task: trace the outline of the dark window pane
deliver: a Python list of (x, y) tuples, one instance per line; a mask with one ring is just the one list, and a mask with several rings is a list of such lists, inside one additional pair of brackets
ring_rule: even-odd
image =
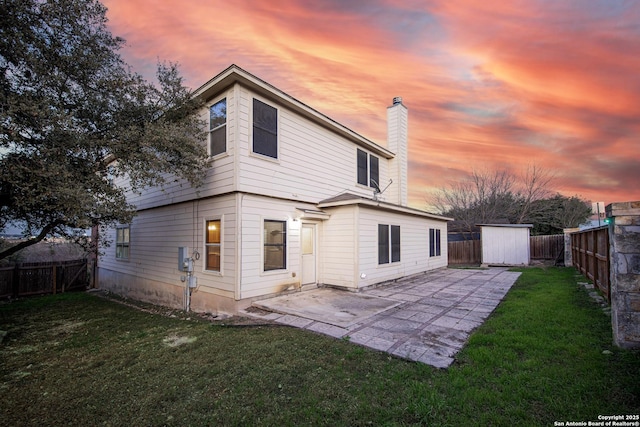
[(379, 160), (377, 157), (370, 155), (370, 180), (369, 184), (371, 187), (375, 187), (371, 181), (375, 181), (375, 183), (379, 185)]
[(274, 108), (254, 98), (253, 103), (253, 152), (274, 158), (278, 157), (277, 142), (277, 110)]
[(367, 180), (368, 171), (367, 170), (367, 153), (363, 151), (358, 149), (357, 152), (357, 167), (358, 183), (364, 185), (368, 185)]
[(399, 262), (400, 260), (401, 247), (400, 238), (400, 226), (391, 226), (391, 262)]
[(384, 264), (389, 263), (389, 226), (380, 224), (378, 226), (378, 264)]
[(441, 231), (440, 229), (436, 229), (436, 235), (435, 239), (436, 243), (436, 256), (441, 256)]
[(256, 127), (254, 127), (253, 144), (253, 152), (274, 158), (278, 158), (277, 139), (277, 135)]
[(210, 155), (213, 156), (226, 152), (226, 125), (211, 132), (211, 138)]
[(429, 229), (429, 256), (431, 257), (435, 256), (435, 229)]
[(270, 132), (277, 133), (277, 112), (276, 108), (270, 106), (254, 98), (253, 101), (253, 125)]

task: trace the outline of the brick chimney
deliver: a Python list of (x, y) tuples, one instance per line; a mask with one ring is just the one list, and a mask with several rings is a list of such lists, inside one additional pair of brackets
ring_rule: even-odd
[[(389, 178), (393, 180), (387, 191), (386, 201), (407, 207), (408, 200), (408, 109), (402, 102), (402, 97), (395, 97), (392, 105), (387, 108), (387, 146), (389, 150), (395, 153), (395, 157), (389, 161)], [(383, 189), (387, 184), (380, 182), (380, 185)]]

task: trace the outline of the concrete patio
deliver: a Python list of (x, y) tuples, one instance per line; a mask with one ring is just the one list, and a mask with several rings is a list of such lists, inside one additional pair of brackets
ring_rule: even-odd
[(391, 283), (355, 293), (327, 288), (317, 289), (255, 302), (244, 314), (324, 334), (337, 338), (348, 338), (350, 342), (392, 354), (399, 357), (428, 364), (440, 368), (446, 368), (452, 363), (457, 352), (463, 348), (471, 332), (483, 323), (500, 302), (520, 275), (505, 268), (475, 269), (452, 269), (445, 268), (403, 278)]

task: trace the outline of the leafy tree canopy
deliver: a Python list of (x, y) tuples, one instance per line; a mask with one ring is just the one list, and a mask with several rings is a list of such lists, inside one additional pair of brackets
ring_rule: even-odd
[(69, 235), (71, 229), (85, 229), (97, 224), (111, 224), (131, 221), (135, 208), (126, 202), (124, 190), (113, 185), (113, 179), (124, 176), (130, 180), (130, 190), (139, 191), (146, 186), (163, 184), (168, 176), (184, 178), (195, 186), (199, 185), (206, 162), (204, 127), (196, 113), (203, 105), (183, 85), (176, 64), (158, 64), (157, 84), (149, 83), (131, 70), (118, 53), (125, 41), (113, 36), (107, 28), (106, 8), (96, 0), (0, 0), (0, 230), (9, 223), (22, 224), (24, 236), (38, 236), (0, 253), (1, 259), (52, 234)]

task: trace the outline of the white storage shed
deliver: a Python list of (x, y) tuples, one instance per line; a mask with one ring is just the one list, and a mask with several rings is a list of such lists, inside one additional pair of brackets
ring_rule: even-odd
[(530, 229), (534, 226), (531, 224), (479, 224), (481, 231), (482, 253), (482, 265), (503, 265), (508, 266), (529, 265), (530, 261)]

